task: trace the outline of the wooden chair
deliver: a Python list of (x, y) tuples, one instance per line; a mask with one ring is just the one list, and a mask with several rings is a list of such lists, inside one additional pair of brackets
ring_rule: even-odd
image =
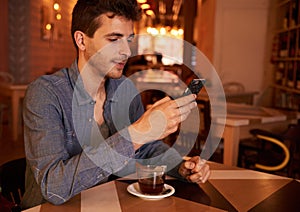
[(15, 208), (18, 208), (20, 203), (22, 199), (22, 195), (24, 194), (25, 186), (25, 177), (26, 163), (26, 159), (24, 158), (19, 158), (21, 159), (17, 159), (7, 162), (0, 166), (0, 186), (2, 190), (2, 195), (8, 200), (14, 204), (15, 204)]
[(11, 83), (12, 83), (16, 80), (15, 79), (10, 73), (6, 72), (0, 72), (0, 82)]
[(223, 87), (225, 93), (240, 93), (245, 92), (245, 88), (244, 85), (238, 82), (228, 82), (224, 84)]
[(2, 127), (3, 123), (3, 114), (6, 107), (7, 106), (1, 103), (0, 104), (0, 137), (2, 137), (3, 125)]
[[(3, 121), (4, 123), (3, 119), (3, 115), (4, 111), (8, 109), (8, 104), (2, 99), (1, 98), (0, 107), (0, 137), (2, 137), (2, 133), (3, 127), (2, 125), (4, 124)], [(14, 78), (10, 73), (6, 72), (0, 72), (0, 83), (12, 83), (16, 80)]]
[(291, 156), (288, 168), (288, 176), (294, 178), (300, 179), (300, 124), (291, 124), (286, 132), (285, 131), (284, 137), (288, 147), (289, 147)]
[(282, 134), (278, 134), (261, 129), (253, 129), (249, 132), (253, 135), (253, 139), (245, 139), (240, 141), (239, 150), (239, 166), (271, 173), (283, 175), (295, 178), (297, 173), (299, 174), (300, 168), (300, 156), (299, 148), (300, 136), (300, 125), (290, 125)]

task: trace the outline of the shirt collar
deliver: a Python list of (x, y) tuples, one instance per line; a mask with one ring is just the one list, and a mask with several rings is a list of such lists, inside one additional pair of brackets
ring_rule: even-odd
[[(74, 97), (76, 98), (78, 105), (83, 105), (88, 104), (94, 101), (90, 95), (88, 94), (84, 88), (83, 80), (82, 79), (78, 68), (77, 59), (72, 63), (72, 64), (69, 69), (69, 75), (70, 81), (74, 89)], [(114, 94), (118, 86), (126, 77), (124, 75), (119, 79), (107, 79), (106, 84), (106, 97), (107, 101), (114, 102), (118, 102), (118, 99)]]
[(68, 73), (70, 81), (71, 84), (74, 90), (73, 96), (76, 100), (79, 106), (87, 104), (93, 101), (92, 97), (88, 94), (84, 88), (83, 81), (80, 75), (77, 62), (77, 58), (72, 64), (69, 69)]

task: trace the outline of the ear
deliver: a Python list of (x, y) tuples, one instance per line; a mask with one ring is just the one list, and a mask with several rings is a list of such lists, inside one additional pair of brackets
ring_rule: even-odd
[(74, 34), (74, 38), (77, 45), (79, 49), (80, 50), (84, 51), (85, 49), (84, 37), (84, 33), (80, 31), (76, 31)]

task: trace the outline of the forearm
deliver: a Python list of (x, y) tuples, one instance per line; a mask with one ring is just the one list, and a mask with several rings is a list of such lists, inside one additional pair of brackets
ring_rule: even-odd
[(67, 201), (74, 196), (82, 191), (95, 185), (103, 181), (104, 183), (109, 175), (109, 173), (95, 166), (91, 160), (83, 153), (82, 153), (66, 161), (61, 160), (56, 162), (57, 161), (49, 161), (50, 165), (45, 167), (40, 170), (34, 170), (36, 168), (32, 167), (32, 168), (34, 171), (34, 175), (39, 174), (40, 176), (37, 182), (43, 197), (47, 201), (53, 204), (57, 205), (62, 204)]
[[(44, 199), (54, 204), (62, 204), (77, 194), (84, 190), (102, 182), (106, 182), (108, 177), (113, 173), (118, 171), (123, 168), (134, 154), (132, 145), (127, 145), (128, 147), (124, 149), (124, 144), (129, 143), (120, 134), (116, 134), (104, 141), (109, 150), (108, 152), (101, 146), (93, 150), (93, 154), (92, 154), (86, 150), (73, 156), (70, 156), (65, 149), (61, 149), (64, 145), (55, 144), (55, 141), (41, 142), (42, 143), (52, 143), (52, 147), (42, 147), (40, 145), (30, 145), (33, 147), (40, 146), (43, 150), (48, 149), (42, 155), (40, 149), (32, 149), (31, 151), (27, 151), (27, 158), (35, 179)], [(102, 164), (97, 164), (100, 160)], [(119, 156), (114, 155), (116, 152)], [(112, 158), (116, 156), (116, 160)]]

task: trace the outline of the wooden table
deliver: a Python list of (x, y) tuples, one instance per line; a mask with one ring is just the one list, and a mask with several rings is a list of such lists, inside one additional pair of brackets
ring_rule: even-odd
[(161, 211), (165, 212), (182, 211), (241, 211), (300, 211), (300, 206), (298, 199), (300, 192), (300, 183), (292, 179), (269, 174), (227, 166), (220, 164), (209, 162), (211, 167), (212, 173), (209, 181), (199, 186), (195, 184), (184, 182), (174, 179), (168, 179), (167, 184), (171, 185), (175, 188), (175, 192), (172, 196), (159, 200), (154, 201), (144, 200), (127, 192), (127, 186), (137, 181), (131, 178), (124, 178), (109, 182), (89, 189), (74, 197), (66, 203), (59, 206), (55, 206), (49, 203), (43, 204), (27, 210), (26, 212), (54, 211), (59, 212), (68, 212), (79, 211), (83, 212), (98, 211), (128, 212), (141, 211), (145, 212), (152, 211)]
[(223, 127), (222, 125), (225, 121), (225, 126), (223, 134), (224, 144), (224, 149), (223, 164), (237, 166), (238, 157), (239, 143), (240, 139), (248, 138), (251, 136), (248, 130), (255, 128), (259, 128), (276, 132), (281, 132), (285, 129), (287, 129), (288, 125), (292, 123), (296, 123), (300, 117), (299, 113), (295, 112), (288, 112), (280, 111), (273, 109), (269, 108), (257, 107), (249, 105), (229, 103), (227, 103), (227, 116), (226, 120), (220, 119), (213, 120), (217, 129), (218, 126)]
[(252, 105), (254, 102), (254, 96), (258, 94), (260, 92), (250, 91), (244, 91), (246, 92), (234, 93), (225, 93), (227, 103), (228, 102), (239, 103), (243, 103)]
[(20, 123), (22, 118), (22, 115), (18, 112), (20, 112), (21, 105), (20, 104), (22, 98), (24, 98), (26, 89), (27, 89), (27, 85), (23, 85), (11, 84), (1, 83), (0, 86), (0, 96), (9, 97), (11, 100), (11, 104), (12, 112), (11, 117), (12, 115), (12, 120), (11, 124), (12, 130), (12, 138), (15, 142), (18, 139)]

